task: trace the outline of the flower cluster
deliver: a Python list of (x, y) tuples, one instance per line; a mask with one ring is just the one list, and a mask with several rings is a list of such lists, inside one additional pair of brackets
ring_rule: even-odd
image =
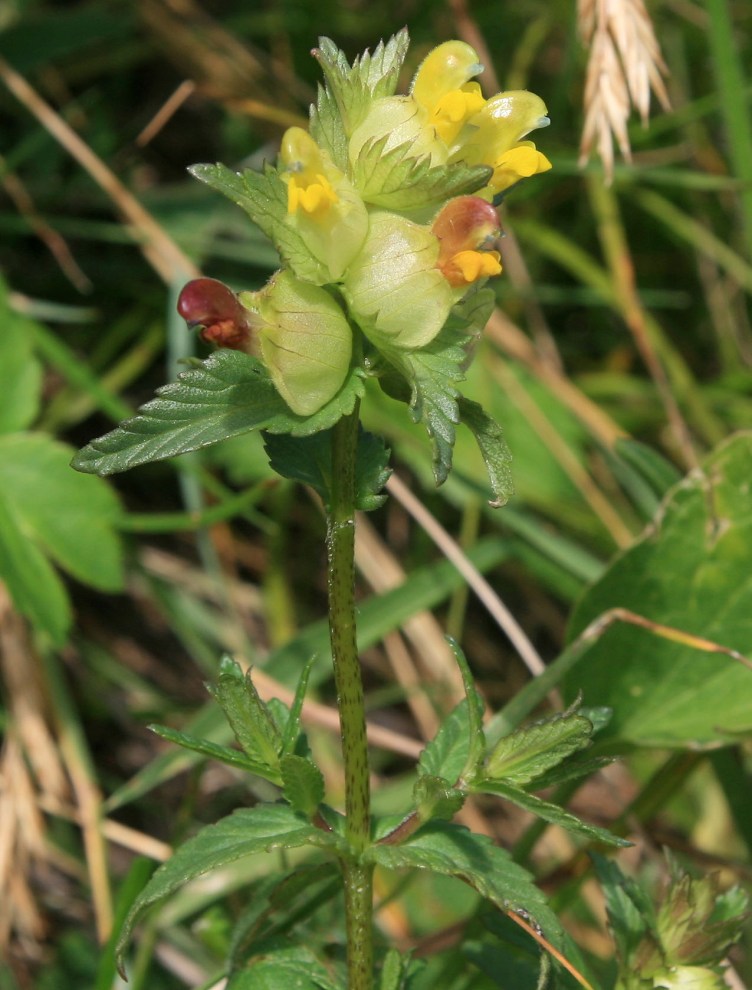
[(331, 42), (324, 38), (315, 52), (327, 80), (311, 113), (310, 130), (292, 126), (283, 136), (277, 164), (260, 173), (235, 174), (222, 166), (195, 166), (193, 174), (237, 201), (273, 241), (284, 264), (261, 291), (236, 293), (212, 279), (197, 279), (184, 288), (177, 308), (208, 342), (248, 352), (261, 360), (281, 396), (296, 415), (311, 416), (338, 395), (354, 366), (376, 368), (380, 362), (400, 370), (400, 357), (425, 347), (436, 339), (454, 307), (474, 287), (502, 271), (496, 241), (501, 232), (496, 207), (503, 193), (521, 179), (550, 168), (550, 163), (524, 136), (549, 122), (541, 99), (528, 91), (501, 93), (486, 101), (474, 77), (482, 71), (476, 52), (467, 44), (453, 40), (435, 48), (420, 66), (407, 96), (395, 95), (398, 74), (408, 47), (404, 32), (349, 65)]

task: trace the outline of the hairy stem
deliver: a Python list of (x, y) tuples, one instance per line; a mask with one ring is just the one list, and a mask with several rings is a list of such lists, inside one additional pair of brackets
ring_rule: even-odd
[(330, 631), (341, 731), (345, 776), (346, 829), (351, 853), (343, 862), (347, 932), (348, 990), (371, 990), (373, 974), (372, 909), (372, 867), (361, 862), (361, 855), (370, 843), (370, 789), (363, 688), (356, 641), (354, 586), (355, 474), (358, 431), (358, 407), (350, 416), (342, 418), (332, 430), (332, 480), (327, 532), (329, 614)]

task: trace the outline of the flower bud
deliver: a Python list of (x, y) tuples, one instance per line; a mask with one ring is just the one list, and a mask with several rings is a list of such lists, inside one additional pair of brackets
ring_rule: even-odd
[(439, 213), (432, 224), (432, 232), (439, 239), (440, 247), (437, 266), (452, 287), (465, 289), (472, 283), (482, 278), (500, 274), (501, 268), (498, 251), (492, 250), (501, 231), (497, 212), (491, 204), (477, 196), (462, 196), (451, 200)]
[(235, 293), (222, 282), (209, 278), (200, 278), (191, 281), (183, 288), (178, 298), (177, 307), (178, 312), (186, 321), (190, 329), (200, 329), (200, 335), (203, 340), (221, 347), (249, 351), (251, 342), (251, 325), (248, 312), (240, 303)]
[(429, 343), (440, 331), (455, 300), (450, 285), (436, 266), (439, 255), (439, 240), (429, 229), (390, 212), (375, 212), (371, 214), (369, 232), (362, 250), (346, 272), (343, 288), (352, 314), (377, 346), (383, 344), (408, 349), (416, 349)]
[(326, 290), (301, 280), (288, 271), (280, 271), (272, 278), (264, 289), (257, 293), (241, 293), (241, 302), (258, 316), (257, 335), (261, 356), (278, 391), (293, 412), (304, 417), (313, 414), (334, 397), (346, 379), (352, 355), (352, 330), (341, 308)]

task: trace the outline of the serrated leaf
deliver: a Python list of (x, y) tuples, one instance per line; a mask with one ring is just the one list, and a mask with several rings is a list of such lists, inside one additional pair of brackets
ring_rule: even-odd
[(280, 784), (282, 779), (279, 772), (279, 755), (282, 745), (281, 735), (265, 704), (253, 685), (250, 668), (244, 677), (239, 665), (226, 655), (222, 659), (216, 687), (209, 688), (223, 710), (237, 740), (250, 759), (267, 767), (266, 777)]
[(247, 771), (268, 779), (268, 767), (263, 763), (249, 759), (244, 753), (226, 746), (179, 731), (166, 726), (154, 724), (148, 727), (154, 733), (165, 740), (188, 750), (237, 768)]
[(591, 776), (613, 763), (617, 757), (597, 756), (590, 758), (571, 758), (535, 778), (533, 790), (543, 790), (553, 786)]
[(453, 784), (458, 780), (467, 762), (470, 742), (468, 703), (467, 699), (463, 699), (443, 721), (434, 737), (421, 752), (418, 764), (418, 774), (442, 778)]
[(590, 745), (592, 733), (592, 722), (575, 712), (566, 712), (524, 727), (499, 740), (486, 761), (485, 777), (502, 780), (515, 784), (527, 784), (557, 765), (574, 753)]
[(456, 434), (455, 427), (459, 421), (458, 392), (454, 384), (465, 378), (463, 366), (467, 355), (455, 335), (443, 329), (434, 341), (418, 351), (400, 354), (387, 353), (387, 357), (401, 370), (411, 389), (410, 414), (414, 422), (422, 422), (431, 441), (433, 470), (436, 484), (441, 485), (446, 479), (451, 469), (453, 448)]
[[(275, 436), (267, 434), (264, 441), (271, 467), (280, 475), (313, 487), (320, 495), (325, 505), (330, 505), (332, 484), (331, 467), (331, 431), (321, 431), (313, 436), (304, 438), (296, 438), (285, 435)], [(386, 499), (383, 489), (391, 473), (388, 463), (390, 452), (381, 439), (360, 429), (356, 458), (356, 508), (367, 511), (380, 507)]]
[(193, 176), (228, 198), (242, 208), (274, 244), (281, 258), (299, 278), (317, 285), (322, 285), (331, 280), (327, 268), (314, 257), (305, 241), (294, 227), (287, 223), (287, 187), (273, 167), (267, 165), (263, 173), (249, 170), (238, 173), (219, 163), (194, 165), (189, 170)]
[(348, 139), (336, 101), (329, 89), (319, 84), (317, 94), (317, 103), (310, 108), (310, 121), (309, 130), (311, 135), (321, 149), (327, 153), (334, 164), (343, 174), (347, 174), (349, 170)]
[(270, 939), (256, 947), (257, 958), (251, 960), (247, 968), (236, 971), (227, 982), (227, 990), (312, 990), (340, 990), (341, 983), (333, 978), (308, 947), (298, 944), (292, 944), (288, 936)]
[(471, 790), (475, 793), (490, 793), (506, 799), (551, 824), (558, 825), (572, 832), (582, 835), (591, 841), (618, 847), (631, 846), (630, 842), (614, 835), (607, 830), (587, 823), (559, 806), (544, 800), (504, 780), (480, 778), (472, 781)]
[[(605, 611), (618, 607), (749, 656), (752, 652), (752, 570), (749, 565), (752, 538), (752, 433), (739, 433), (718, 447), (702, 464), (668, 493), (652, 525), (639, 540), (617, 558), (580, 601), (572, 619), (569, 637), (573, 638)], [(693, 648), (691, 642), (678, 642), (625, 623), (615, 624), (591, 643), (564, 685), (569, 696), (581, 692), (588, 701), (612, 707), (614, 717), (600, 737), (613, 745), (683, 747), (713, 746), (752, 730), (752, 672), (740, 662), (722, 653)]]
[(624, 874), (613, 859), (608, 859), (596, 853), (590, 853), (605, 898), (609, 923), (616, 945), (618, 957), (624, 961), (629, 960), (644, 938), (657, 939), (655, 913), (652, 901), (633, 879)]
[[(468, 359), (468, 347), (482, 330), (494, 305), (494, 294), (486, 288), (470, 293), (459, 303), (453, 307), (443, 329), (431, 343), (414, 352), (406, 352), (382, 347), (383, 355), (399, 374), (384, 376), (383, 388), (392, 397), (409, 403), (411, 416), (414, 422), (423, 422), (431, 440), (433, 469), (436, 485), (443, 484), (451, 469), (456, 424), (460, 421), (459, 392), (454, 384), (465, 379), (465, 369)], [(403, 382), (408, 385), (409, 399), (405, 393)]]
[(119, 591), (123, 585), (123, 564), (122, 543), (116, 527), (122, 513), (118, 500), (111, 486), (97, 478), (85, 478), (70, 471), (71, 448), (42, 434), (16, 433), (0, 437), (0, 490), (13, 506), (24, 533), (51, 557), (53, 561), (79, 581), (105, 591)]
[(475, 685), (475, 681), (467, 661), (463, 652), (459, 646), (451, 637), (446, 637), (460, 671), (468, 706), (468, 753), (466, 763), (461, 774), (462, 778), (471, 779), (477, 771), (485, 755), (485, 740), (483, 729), (484, 702)]
[(472, 833), (464, 827), (447, 822), (433, 821), (423, 826), (405, 841), (397, 845), (373, 845), (365, 854), (368, 860), (389, 869), (417, 868), (459, 878), (474, 888), (483, 896), (503, 910), (523, 911), (539, 925), (547, 939), (557, 947), (562, 947), (563, 935), (558, 919), (548, 906), (543, 895), (533, 882), (530, 874), (512, 860), (508, 852), (496, 846), (487, 837)]
[(217, 823), (204, 828), (175, 851), (171, 858), (156, 871), (133, 905), (123, 925), (116, 950), (121, 968), (123, 954), (135, 925), (147, 908), (170, 894), (188, 881), (247, 856), (310, 845), (329, 848), (337, 847), (339, 840), (331, 833), (315, 828), (301, 815), (285, 804), (261, 804), (253, 808), (240, 809)]
[(33, 345), (35, 324), (12, 310), (7, 302), (7, 288), (4, 282), (0, 279), (0, 389), (0, 434), (26, 429), (38, 413), (42, 380), (42, 367), (33, 354)]
[(490, 501), (493, 508), (503, 506), (514, 493), (513, 477), (510, 467), (512, 455), (501, 428), (483, 409), (480, 405), (461, 396), (458, 401), (460, 421), (470, 429), (475, 438), (486, 466), (493, 497)]
[(294, 809), (312, 818), (324, 798), (325, 789), (323, 775), (319, 769), (311, 760), (294, 754), (281, 757), (280, 766), (285, 797)]
[(73, 459), (72, 466), (79, 471), (104, 475), (126, 470), (138, 465), (178, 455), (259, 428), (274, 432), (305, 436), (329, 427), (351, 411), (364, 389), (362, 369), (353, 369), (337, 396), (310, 417), (296, 416), (286, 405), (259, 360), (238, 351), (224, 349), (216, 352), (198, 366), (180, 374), (177, 381), (158, 389), (155, 398), (141, 407), (137, 415), (86, 446)]
[(284, 729), (280, 729), (282, 736), (282, 742), (280, 752), (282, 756), (294, 753), (299, 740), (302, 710), (310, 676), (316, 657), (312, 654), (302, 668), (296, 687), (293, 701), (289, 709)]
[(231, 970), (242, 969), (251, 955), (257, 942), (275, 934), (289, 931), (335, 897), (341, 894), (341, 878), (338, 871), (332, 869), (331, 861), (316, 863), (303, 863), (289, 875), (265, 877), (254, 884), (253, 895), (234, 926), (227, 955)]
[(402, 29), (385, 44), (380, 41), (372, 53), (366, 52), (355, 59), (351, 67), (344, 55), (330, 39), (323, 37), (319, 39), (319, 47), (314, 53), (324, 73), (328, 90), (336, 104), (345, 134), (350, 135), (366, 115), (370, 103), (375, 99), (392, 95), (395, 91), (399, 76), (409, 45), (409, 37), (406, 29)]
[(453, 197), (472, 193), (488, 184), (493, 170), (485, 166), (448, 165), (432, 166), (428, 156), (411, 156), (412, 142), (406, 142), (385, 152), (385, 147), (391, 136), (387, 135), (369, 140), (363, 145), (353, 166), (353, 181), (365, 202), (390, 210), (403, 211), (421, 210), (437, 206)]
[(402, 955), (398, 950), (391, 948), (386, 953), (379, 976), (378, 990), (402, 990), (410, 961), (409, 956)]
[(18, 507), (10, 503), (0, 491), (0, 577), (6, 586), (16, 609), (36, 627), (47, 634), (55, 645), (61, 646), (65, 641), (72, 619), (68, 597), (62, 582), (42, 552), (23, 530), (23, 520), (17, 515)]

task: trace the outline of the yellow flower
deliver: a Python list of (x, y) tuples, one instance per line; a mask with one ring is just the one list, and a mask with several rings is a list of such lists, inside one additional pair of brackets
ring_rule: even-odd
[(313, 256), (327, 267), (331, 281), (338, 281), (347, 266), (360, 249), (368, 229), (368, 219), (365, 205), (345, 175), (335, 167), (325, 152), (321, 150), (307, 131), (293, 126), (283, 134), (280, 151), (280, 177), (287, 187), (287, 223), (298, 232)]
[(446, 148), (446, 160), (450, 163), (463, 162), (470, 165), (488, 165), (495, 170), (489, 185), (493, 195), (501, 192), (520, 179), (549, 169), (552, 165), (531, 143), (521, 141), (531, 130), (549, 125), (545, 104), (538, 96), (527, 91), (512, 91), (498, 94), (487, 101), (483, 99), (478, 84), (469, 81), (482, 70), (477, 54), (471, 46), (459, 41), (449, 41), (435, 48), (421, 64), (412, 86), (411, 95), (437, 138)]
[(502, 269), (499, 252), (493, 248), (500, 233), (500, 225), (497, 213), (493, 206), (478, 196), (462, 196), (450, 200), (435, 218), (431, 228), (433, 234), (438, 238), (440, 246), (437, 267), (453, 288), (462, 290), (463, 295), (471, 283), (500, 274)]

